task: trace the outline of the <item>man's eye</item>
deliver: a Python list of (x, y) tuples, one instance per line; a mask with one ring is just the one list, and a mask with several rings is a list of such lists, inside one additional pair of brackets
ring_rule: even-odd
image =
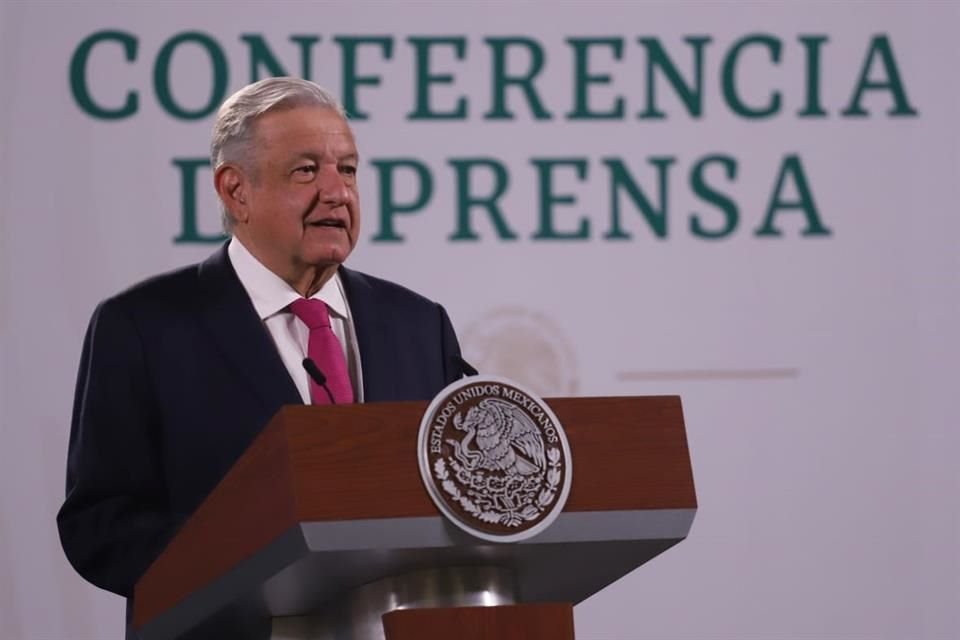
[(313, 165), (306, 165), (298, 167), (294, 170), (294, 173), (302, 175), (313, 175), (316, 171), (316, 167)]
[(357, 171), (357, 167), (350, 165), (343, 165), (339, 168), (341, 172), (347, 175), (352, 176), (356, 175)]

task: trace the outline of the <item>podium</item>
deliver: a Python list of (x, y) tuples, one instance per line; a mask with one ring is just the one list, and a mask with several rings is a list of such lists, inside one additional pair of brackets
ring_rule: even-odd
[[(566, 431), (572, 456), (572, 483), (566, 507), (549, 528), (529, 540), (506, 544), (476, 539), (443, 518), (422, 485), (417, 458), (417, 433), (426, 402), (283, 407), (180, 530), (135, 586), (133, 623), (143, 640), (168, 640), (198, 628), (216, 629), (217, 619), (234, 619), (234, 628), (223, 637), (285, 640), (341, 638), (403, 640), (457, 637), (461, 640), (489, 638), (573, 639), (573, 606), (687, 537), (697, 505), (679, 396), (546, 399)], [(217, 631), (201, 634), (215, 639)]]

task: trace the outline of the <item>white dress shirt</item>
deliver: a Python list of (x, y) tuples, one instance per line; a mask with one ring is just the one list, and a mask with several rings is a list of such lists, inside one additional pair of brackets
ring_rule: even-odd
[[(311, 404), (309, 378), (302, 364), (308, 352), (309, 328), (287, 308), (291, 303), (302, 297), (299, 293), (255, 258), (236, 238), (231, 238), (228, 248), (228, 256), (239, 279), (251, 300), (256, 311), (273, 339), (282, 360), (305, 403)], [(363, 402), (362, 373), (355, 329), (338, 272), (330, 279), (311, 297), (325, 302), (330, 311), (331, 328), (341, 344), (347, 364), (356, 402)]]

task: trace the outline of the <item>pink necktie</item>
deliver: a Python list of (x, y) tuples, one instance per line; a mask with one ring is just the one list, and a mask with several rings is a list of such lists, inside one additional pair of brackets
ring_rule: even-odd
[[(326, 377), (326, 383), (337, 404), (354, 402), (354, 394), (341, 344), (331, 328), (327, 306), (323, 301), (315, 299), (298, 299), (289, 306), (291, 310), (309, 329), (308, 355)], [(330, 404), (330, 400), (323, 388), (310, 377), (310, 386), (312, 404)]]

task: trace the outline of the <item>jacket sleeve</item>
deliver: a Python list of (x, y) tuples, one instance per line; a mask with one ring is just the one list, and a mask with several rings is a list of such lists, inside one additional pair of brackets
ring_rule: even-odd
[(129, 597), (136, 582), (169, 539), (173, 529), (163, 480), (159, 431), (160, 417), (145, 360), (143, 345), (134, 323), (124, 311), (120, 300), (114, 299), (101, 304), (94, 313), (84, 341), (76, 389), (67, 462), (66, 499), (57, 516), (61, 542), (67, 557), (79, 574), (98, 587)]

